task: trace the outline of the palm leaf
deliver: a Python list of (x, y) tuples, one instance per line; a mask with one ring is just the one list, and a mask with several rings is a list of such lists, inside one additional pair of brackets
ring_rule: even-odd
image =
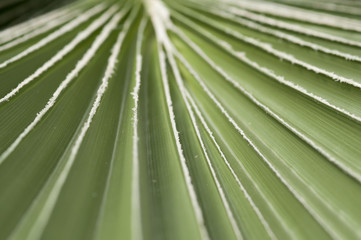
[(158, 0), (136, 1), (84, 1), (77, 1), (3, 30), (0, 37), (0, 239), (361, 239), (361, 146), (361, 64), (361, 5), (356, 1), (292, 1), (288, 0), (266, 1), (163, 1)]

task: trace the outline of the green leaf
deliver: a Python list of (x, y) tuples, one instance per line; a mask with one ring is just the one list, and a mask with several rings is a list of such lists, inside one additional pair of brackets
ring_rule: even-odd
[[(0, 38), (0, 239), (24, 240), (51, 239), (327, 239), (361, 239), (361, 233), (361, 28), (361, 6), (358, 2), (334, 0), (315, 2), (309, 0), (239, 1), (229, 0), (205, 1), (172, 1), (168, 0), (118, 1), (79, 0), (3, 30)], [(47, 9), (39, 4), (39, 11)]]

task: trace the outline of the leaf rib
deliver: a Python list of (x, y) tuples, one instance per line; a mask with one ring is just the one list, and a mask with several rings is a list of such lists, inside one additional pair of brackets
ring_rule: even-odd
[(141, 50), (142, 50), (142, 43), (144, 35), (145, 28), (147, 24), (148, 19), (144, 16), (143, 16), (140, 24), (137, 36), (136, 47), (136, 62), (135, 79), (136, 83), (133, 90), (132, 94), (134, 102), (133, 113), (133, 131), (132, 144), (133, 142), (132, 151), (132, 198), (132, 229), (133, 239), (143, 239), (142, 227), (141, 220), (141, 209), (140, 176), (138, 146), (139, 139), (138, 132), (138, 121), (139, 95), (141, 84), (141, 78), (142, 64), (143, 58)]
[[(59, 17), (65, 17), (68, 15), (66, 14), (72, 15), (74, 11), (78, 11), (77, 9), (71, 10), (69, 5), (67, 7), (55, 10), (37, 17), (25, 22), (14, 26), (4, 30), (0, 32), (0, 45), (6, 43), (22, 36), (22, 35), (29, 34), (40, 27), (41, 26), (45, 24), (46, 25), (54, 20)], [(78, 2), (73, 5), (73, 7), (74, 7), (80, 3)]]
[[(292, 64), (297, 65), (307, 70), (313, 71), (314, 73), (323, 75), (333, 80), (338, 82), (347, 84), (357, 88), (361, 89), (361, 84), (357, 82), (352, 79), (346, 78), (336, 74), (312, 65), (298, 59), (291, 55), (273, 48), (271, 45), (249, 37), (244, 36), (240, 33), (231, 30), (226, 27), (220, 27), (215, 24), (212, 20), (202, 17), (198, 15), (196, 18), (206, 24), (224, 33), (244, 42), (262, 50), (276, 57), (286, 61)], [(244, 53), (239, 53), (235, 52), (227, 42), (220, 40), (210, 33), (201, 30), (197, 28), (199, 32), (206, 36), (211, 40), (231, 54), (240, 60), (251, 66), (256, 66), (248, 58), (248, 61), (243, 57)], [(177, 19), (194, 29), (196, 29), (196, 24), (192, 21), (176, 15)], [(361, 122), (361, 117), (357, 117), (343, 109), (340, 109), (340, 111), (357, 121)], [(210, 22), (213, 22), (212, 26)], [(267, 72), (271, 72), (269, 69)], [(316, 97), (322, 99), (322, 98), (315, 96)]]
[(178, 155), (182, 169), (184, 178), (193, 208), (199, 227), (200, 232), (203, 239), (210, 239), (209, 235), (205, 226), (202, 210), (198, 201), (194, 187), (191, 179), (189, 170), (186, 163), (179, 137), (179, 133), (177, 130), (173, 108), (172, 99), (171, 99), (166, 67), (165, 55), (162, 49), (162, 44), (170, 44), (166, 42), (169, 41), (166, 30), (165, 22), (169, 22), (169, 11), (167, 7), (159, 0), (155, 0), (151, 3), (147, 0), (147, 9), (151, 19), (157, 35), (160, 68), (161, 72), (161, 76), (168, 110), (169, 118), (171, 123), (172, 129), (173, 134), (177, 149)]
[(58, 17), (58, 18), (53, 20), (51, 19), (48, 24), (45, 25), (41, 27), (39, 27), (35, 30), (16, 39), (12, 41), (0, 46), (0, 52), (7, 50), (27, 41), (40, 35), (56, 28), (67, 22), (78, 15), (79, 15), (79, 11), (75, 11), (67, 15)]
[[(175, 76), (175, 78), (188, 112), (190, 116), (193, 127), (195, 131), (208, 165), (211, 172), (212, 177), (216, 184), (218, 192), (222, 200), (223, 205), (226, 211), (227, 215), (237, 239), (243, 239), (242, 234), (238, 226), (231, 210), (230, 205), (226, 197), (222, 186), (219, 181), (216, 173), (212, 164), (210, 160), (204, 143), (201, 136), (200, 131), (198, 126), (193, 112), (186, 96), (186, 92), (181, 75), (180, 74), (178, 67), (175, 61), (172, 53), (174, 50), (174, 46), (172, 45), (166, 48), (167, 56), (170, 62), (171, 67)], [(275, 239), (274, 234), (271, 239)]]
[(40, 67), (32, 74), (20, 83), (12, 90), (0, 99), (0, 103), (8, 101), (18, 93), (22, 88), (28, 84), (33, 81), (42, 74), (48, 70), (61, 60), (68, 54), (78, 45), (87, 38), (105, 23), (116, 10), (115, 8), (111, 8), (94, 21), (91, 25), (81, 32), (69, 43), (55, 55), (51, 59), (46, 62)]
[(238, 7), (257, 12), (285, 18), (292, 19), (299, 21), (336, 28), (350, 31), (361, 32), (361, 25), (360, 21), (352, 18), (336, 16), (330, 14), (317, 12), (310, 10), (303, 10), (299, 8), (293, 7), (287, 7), (283, 5), (274, 3), (262, 2), (256, 2), (246, 1), (238, 2), (231, 0), (232, 1), (225, 0), (224, 2), (233, 3)]
[[(211, 8), (205, 8), (201, 9), (198, 7), (195, 8), (198, 10), (202, 10), (208, 13), (212, 14), (240, 25), (259, 32), (267, 34), (300, 46), (303, 47), (307, 47), (310, 49), (334, 56), (336, 56), (348, 60), (357, 62), (361, 62), (361, 57), (340, 51), (335, 49), (331, 49), (309, 41), (303, 40), (300, 38), (293, 35), (269, 28), (263, 26), (255, 22), (245, 19), (237, 17), (229, 12), (223, 11), (219, 11), (215, 9)], [(184, 7), (184, 11), (186, 11)], [(195, 16), (197, 15), (192, 15)]]
[[(87, 120), (83, 125), (78, 136), (77, 137), (74, 144), (71, 149), (70, 155), (67, 159), (66, 163), (49, 194), (44, 205), (39, 214), (29, 234), (28, 239), (38, 239), (41, 235), (46, 225), (56, 203), (60, 193), (76, 157), (78, 151), (86, 133), (89, 128), (93, 118), (100, 104), (101, 99), (107, 88), (109, 79), (112, 76), (116, 62), (116, 58), (120, 50), (121, 42), (124, 38), (124, 34), (122, 31), (113, 47), (113, 51), (108, 61), (107, 68), (101, 84), (96, 94), (96, 98), (89, 113)], [(95, 41), (90, 50), (85, 54), (83, 59), (85, 59), (84, 64), (91, 59), (92, 56), (100, 45), (108, 38), (110, 34), (116, 27), (123, 15), (121, 11), (113, 16), (109, 23), (104, 28), (102, 32)]]
[[(203, 126), (206, 130), (210, 138), (211, 138), (223, 160), (226, 164), (229, 170), (239, 186), (243, 193), (246, 197), (255, 212), (266, 229), (270, 227), (267, 222), (264, 218), (261, 212), (252, 199), (236, 174), (234, 170), (225, 156), (221, 148), (217, 142), (213, 134), (205, 120), (200, 110), (197, 106), (193, 98), (187, 89), (185, 89), (187, 98), (190, 102), (192, 107), (195, 111), (197, 116), (200, 120)], [(203, 88), (206, 88), (205, 84), (202, 80), (190, 65), (188, 61), (176, 50), (176, 55), (179, 60), (185, 65), (188, 70), (196, 79)], [(290, 230), (284, 223), (284, 222), (279, 215), (266, 199), (262, 192), (257, 185), (255, 185), (256, 189), (265, 201), (268, 206), (279, 221), (283, 227), (286, 232), (288, 232), (289, 236), (293, 236), (294, 235)], [(238, 161), (243, 171), (249, 179), (252, 179), (248, 172), (244, 166), (241, 161)]]
[[(309, 212), (329, 234), (335, 238), (340, 237), (336, 231), (332, 228), (326, 223), (324, 221), (307, 203), (303, 197), (289, 184), (268, 160), (261, 152), (257, 147), (252, 141), (251, 139), (246, 136), (244, 132), (235, 121), (229, 114), (222, 105), (215, 97), (206, 86), (199, 81), (200, 78), (196, 75), (192, 75), (198, 80), (198, 82), (202, 85), (203, 89), (211, 99), (221, 111), (237, 131), (250, 145), (253, 149), (271, 169), (281, 181), (290, 191), (298, 200)], [(193, 42), (184, 36), (179, 30), (175, 30), (176, 34), (185, 38), (187, 41), (186, 43), (191, 45), (196, 46)], [(213, 62), (212, 68), (218, 68)], [(198, 48), (200, 47), (194, 48), (191, 49), (198, 49), (200, 53), (202, 51)], [(347, 227), (349, 225), (345, 222), (344, 222)], [(196, 71), (191, 71), (194, 73)]]
[(304, 35), (318, 38), (333, 42), (335, 42), (350, 46), (361, 47), (361, 43), (359, 42), (322, 32), (313, 30), (311, 29), (281, 21), (255, 13), (243, 9), (239, 9), (231, 7), (226, 9), (228, 11), (232, 14), (242, 17), (246, 18), (259, 23), (289, 31), (298, 33)]
[[(204, 126), (209, 134), (212, 140), (215, 144), (223, 159), (234, 177), (239, 185), (242, 191), (245, 195), (247, 199), (250, 203), (253, 209), (256, 213), (261, 222), (271, 238), (274, 239), (276, 238), (269, 225), (258, 208), (255, 204), (252, 199), (249, 195), (237, 176), (235, 175), (234, 171), (225, 157), (209, 128), (206, 123), (190, 94), (186, 89), (187, 98), (191, 101), (192, 105), (201, 121)], [(177, 53), (177, 56), (186, 67), (192, 75), (198, 82), (202, 87), (202, 88), (217, 106), (219, 108), (224, 109), (204, 83), (195, 71), (180, 53)], [(242, 163), (238, 161), (241, 167), (245, 173), (249, 176), (245, 168)], [(269, 205), (276, 217), (281, 220), (278, 216), (278, 215), (270, 205)], [(261, 192), (257, 186), (257, 190), (261, 193)], [(285, 228), (286, 232), (289, 229)], [(282, 222), (282, 220), (280, 224), (284, 225)], [(292, 233), (289, 235), (293, 235)]]
[[(68, 32), (72, 30), (76, 27), (85, 22), (106, 8), (105, 7), (104, 5), (100, 4), (101, 5), (97, 5), (78, 17), (58, 30), (52, 33), (35, 44), (31, 46), (22, 52), (1, 63), (0, 64), (0, 69), (4, 68), (10, 64), (15, 62), (25, 57), (35, 51), (41, 48), (59, 37)], [(112, 8), (116, 9), (118, 7), (114, 5)]]
[(24, 130), (16, 139), (0, 156), (0, 165), (5, 161), (8, 156), (12, 153), (21, 142), (35, 127), (41, 120), (44, 115), (53, 107), (56, 101), (62, 92), (86, 65), (94, 56), (94, 55), (98, 49), (108, 36), (113, 28), (109, 23), (103, 30), (102, 32), (96, 39), (92, 45), (77, 64), (75, 68), (68, 74), (65, 80), (61, 82), (61, 83), (47, 103), (45, 107), (37, 114), (35, 118)]
[[(301, 133), (289, 124), (285, 125), (286, 121), (273, 112), (266, 106), (259, 101), (250, 93), (234, 80), (230, 77), (218, 66), (194, 43), (179, 30), (175, 28), (175, 33), (189, 46), (217, 72), (226, 80), (232, 84), (236, 88), (240, 91), (259, 107), (265, 111), (270, 114), (283, 125), (289, 129), (303, 140), (307, 142), (312, 147), (320, 153), (327, 159), (337, 165), (347, 173), (361, 183), (361, 176), (351, 168), (348, 167), (333, 157), (325, 150), (320, 146), (319, 146), (312, 140)], [(258, 65), (248, 60), (245, 56), (241, 56), (243, 60), (248, 62), (258, 68)], [(283, 80), (271, 72), (267, 72), (266, 71), (267, 75), (272, 75), (276, 78), (282, 80), (283, 82), (286, 80)]]

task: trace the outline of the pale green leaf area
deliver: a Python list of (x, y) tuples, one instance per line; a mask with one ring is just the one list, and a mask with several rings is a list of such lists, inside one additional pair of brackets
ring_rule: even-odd
[(204, 0), (200, 1), (142, 0), (78, 0), (0, 31), (0, 240), (108, 240), (177, 239), (182, 240), (283, 239), (335, 239), (346, 240), (361, 239), (361, 2), (354, 0), (272, 0), (268, 1)]

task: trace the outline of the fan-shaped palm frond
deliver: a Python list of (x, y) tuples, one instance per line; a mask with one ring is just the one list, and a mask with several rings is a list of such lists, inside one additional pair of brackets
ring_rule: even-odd
[(0, 34), (0, 239), (243, 239), (361, 239), (361, 18), (361, 3), (351, 0), (314, 1), (308, 0), (241, 1), (232, 0), (204, 1), (146, 0), (142, 1), (77, 1), (3, 30)]

